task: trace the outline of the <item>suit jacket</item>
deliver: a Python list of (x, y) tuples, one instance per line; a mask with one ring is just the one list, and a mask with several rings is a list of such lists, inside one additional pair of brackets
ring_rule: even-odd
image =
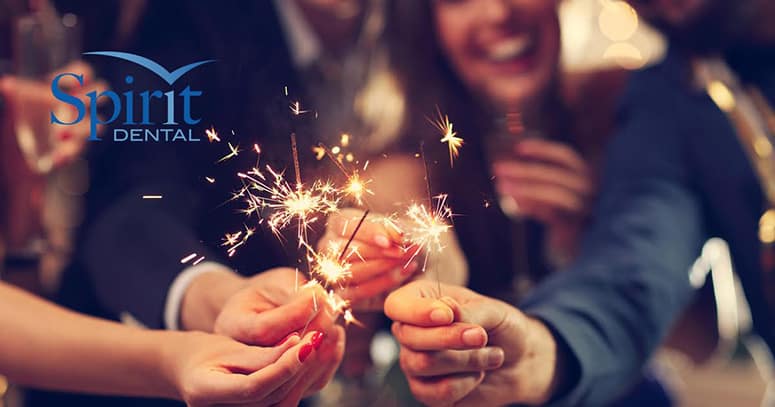
[[(693, 295), (687, 273), (708, 237), (719, 236), (729, 243), (735, 265), (752, 309), (755, 328), (772, 349), (775, 344), (774, 315), (768, 315), (761, 283), (760, 247), (757, 236), (758, 219), (763, 209), (763, 195), (752, 168), (733, 128), (724, 115), (704, 93), (693, 89), (688, 59), (679, 49), (671, 49), (663, 63), (633, 75), (623, 101), (617, 134), (609, 150), (605, 177), (594, 221), (584, 240), (580, 258), (568, 271), (554, 275), (537, 289), (523, 305), (525, 311), (545, 321), (555, 333), (570, 359), (570, 386), (557, 401), (561, 404), (582, 405), (600, 405), (620, 393), (638, 376), (645, 361), (660, 342), (676, 316)], [(771, 50), (738, 50), (729, 53), (727, 60), (745, 81), (759, 86), (771, 103), (775, 100), (775, 53)]]

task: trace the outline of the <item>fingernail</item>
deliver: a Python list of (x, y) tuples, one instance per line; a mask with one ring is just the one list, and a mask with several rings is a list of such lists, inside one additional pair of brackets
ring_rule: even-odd
[(292, 333), (288, 335), (277, 344), (276, 346), (280, 346), (284, 344), (289, 341), (289, 340), (295, 336), (299, 336), (298, 332), (292, 332)]
[(487, 364), (489, 368), (496, 368), (500, 367), (503, 363), (505, 358), (504, 351), (499, 348), (495, 348), (488, 352), (487, 359)]
[(452, 312), (449, 308), (444, 307), (444, 308), (439, 307), (432, 310), (430, 314), (430, 318), (432, 322), (439, 324), (449, 324), (453, 322), (454, 316)]
[(394, 258), (402, 258), (405, 254), (404, 250), (398, 247), (394, 247), (396, 248), (391, 248), (385, 249), (381, 252), (387, 257)]
[(383, 248), (389, 248), (391, 245), (390, 239), (386, 236), (382, 235), (378, 235), (374, 237), (374, 242), (379, 246)]
[(486, 344), (486, 335), (481, 328), (472, 328), (465, 330), (462, 334), (462, 339), (463, 343), (467, 346), (472, 346), (481, 347)]
[(299, 352), (298, 359), (302, 363), (307, 359), (314, 349), (313, 345), (310, 343), (311, 344), (306, 344), (302, 346)]
[(316, 351), (320, 347), (322, 343), (325, 336), (324, 332), (316, 331), (311, 338), (311, 344), (314, 348)]

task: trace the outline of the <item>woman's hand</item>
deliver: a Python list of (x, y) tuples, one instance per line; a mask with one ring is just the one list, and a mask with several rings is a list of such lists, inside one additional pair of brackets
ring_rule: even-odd
[(549, 248), (555, 253), (567, 258), (575, 254), (578, 237), (590, 212), (590, 208), (595, 192), (592, 172), (587, 164), (579, 154), (566, 144), (540, 139), (526, 139), (515, 145), (516, 158), (494, 163), (493, 172), (496, 178), (496, 189), (501, 196), (503, 209), (510, 215), (519, 215), (533, 218), (545, 224), (549, 232)]
[[(226, 298), (222, 306), (211, 307), (218, 313), (214, 323), (203, 323), (195, 318), (190, 319), (189, 329), (199, 328), (205, 330), (212, 329), (215, 333), (229, 337), (246, 344), (267, 347), (275, 346), (295, 334), (315, 331), (321, 334), (315, 341), (316, 350), (300, 378), (293, 383), (293, 390), (287, 390), (289, 405), (296, 405), (299, 399), (321, 390), (331, 379), (341, 362), (344, 353), (345, 337), (343, 328), (334, 324), (339, 315), (334, 314), (324, 299), (327, 295), (320, 286), (303, 287), (307, 280), (295, 270), (288, 268), (275, 268), (246, 279), (231, 273), (206, 273), (195, 280), (184, 298), (183, 314), (185, 327), (186, 307), (197, 308), (196, 303), (209, 303), (213, 299), (199, 293), (222, 291)], [(210, 311), (192, 312), (192, 317), (196, 315), (209, 315)]]
[(177, 392), (177, 396), (191, 406), (205, 406), (226, 404), (260, 406), (274, 405), (280, 403), (296, 406), (305, 392), (298, 387), (313, 366), (312, 357), (323, 342), (322, 333), (314, 331), (301, 338), (295, 333), (289, 336), (282, 342), (272, 347), (248, 346), (222, 336), (195, 332), (162, 332), (165, 338), (162, 358), (171, 383)]
[[(396, 228), (389, 226), (380, 215), (369, 214), (355, 236), (346, 253), (351, 264), (352, 277), (347, 281), (341, 296), (351, 302), (356, 310), (381, 310), (384, 299), (390, 292), (409, 279), (418, 270), (418, 264), (410, 259), (414, 251), (404, 249), (402, 233)], [(363, 215), (363, 211), (355, 209), (344, 209), (329, 216), (325, 235), (318, 243), (318, 251), (330, 250), (339, 251), (343, 250)]]

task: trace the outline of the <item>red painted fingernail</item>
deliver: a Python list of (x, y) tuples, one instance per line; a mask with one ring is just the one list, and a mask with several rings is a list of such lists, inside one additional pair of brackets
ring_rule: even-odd
[(317, 351), (321, 345), (325, 335), (323, 332), (318, 331), (313, 334), (313, 335), (311, 339), (311, 344)]
[(276, 346), (280, 346), (284, 344), (293, 337), (299, 335), (298, 332), (292, 332), (292, 333), (288, 335), (283, 339), (279, 342), (278, 342)]
[(311, 344), (306, 344), (301, 347), (301, 348), (299, 352), (298, 359), (300, 362), (304, 362), (307, 359), (314, 349), (313, 345)]
[(58, 133), (58, 137), (60, 141), (66, 141), (72, 138), (72, 133), (68, 131), (65, 130)]

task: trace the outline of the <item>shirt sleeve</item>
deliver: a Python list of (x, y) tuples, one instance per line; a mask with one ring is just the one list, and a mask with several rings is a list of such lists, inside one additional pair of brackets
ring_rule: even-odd
[(566, 347), (571, 366), (576, 367), (566, 391), (557, 397), (556, 405), (603, 405), (620, 395), (639, 377), (643, 365), (666, 334), (673, 320), (691, 298), (693, 290), (689, 280), (689, 268), (700, 252), (705, 236), (700, 196), (693, 188), (680, 125), (675, 119), (677, 110), (670, 97), (671, 89), (647, 82), (630, 90), (624, 106), (620, 129), (609, 150), (604, 182), (593, 222), (584, 239), (579, 259), (567, 270), (556, 274), (534, 291), (522, 306), (525, 312), (544, 321)]

